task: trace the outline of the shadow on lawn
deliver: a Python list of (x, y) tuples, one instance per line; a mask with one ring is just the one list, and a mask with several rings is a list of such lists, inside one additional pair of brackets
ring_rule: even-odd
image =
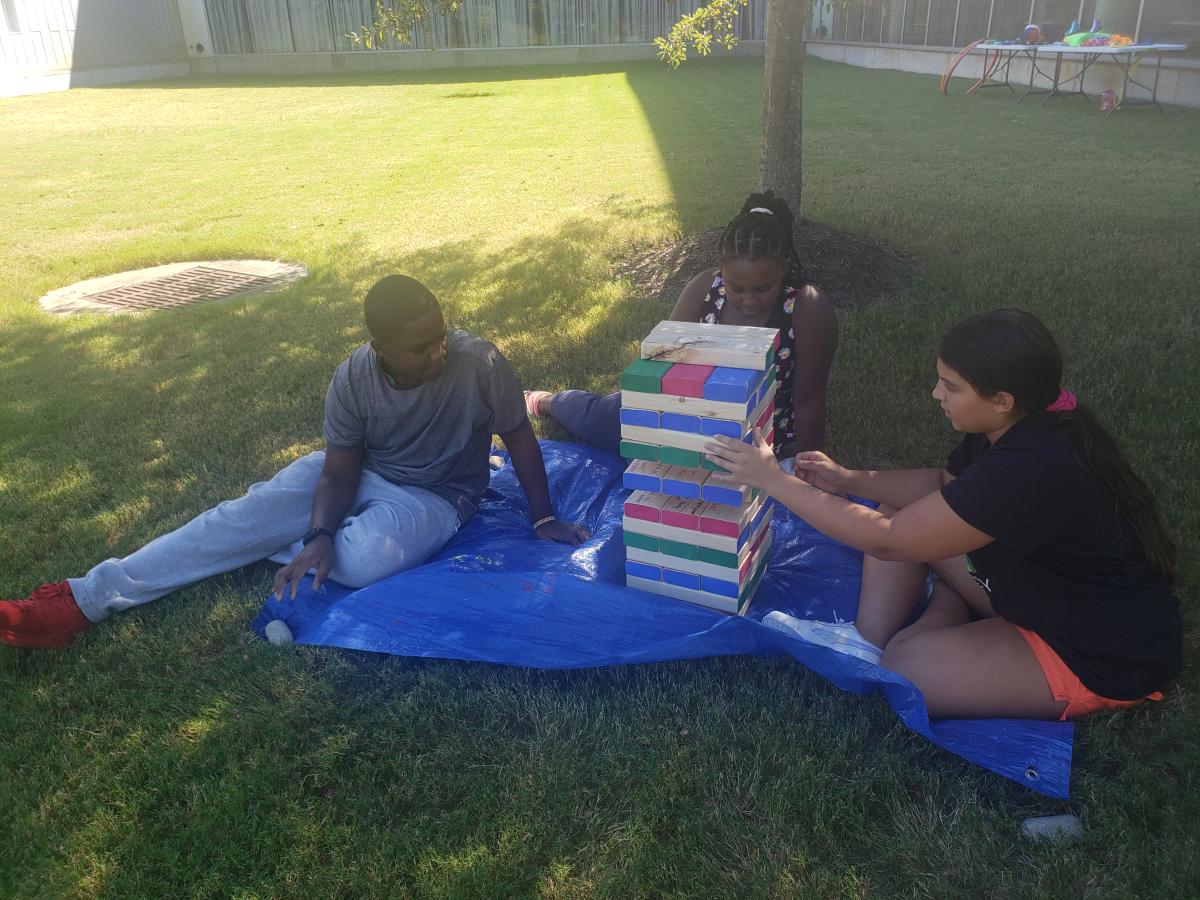
[[(576, 218), (554, 233), (527, 237), (498, 252), (486, 252), (467, 240), (416, 253), (374, 270), (319, 270), (286, 291), (154, 313), (89, 318), (82, 327), (45, 314), (20, 317), (8, 330), (0, 378), (9, 387), (0, 414), (9, 423), (0, 436), (0, 455), (19, 464), (0, 502), (6, 520), (38, 522), (40, 531), (14, 542), (13, 566), (4, 573), (4, 593), (21, 593), (40, 581), (63, 577), (112, 554), (125, 553), (159, 533), (274, 472), (292, 458), (320, 444), (324, 394), (334, 367), (367, 336), (361, 321), (361, 296), (375, 279), (393, 271), (412, 273), (440, 295), (450, 321), (497, 341), (528, 384), (571, 386), (584, 375), (611, 380), (627, 361), (625, 344), (636, 340), (663, 314), (656, 304), (596, 296), (604, 286), (593, 250), (607, 226)], [(354, 258), (348, 249), (333, 258)]]

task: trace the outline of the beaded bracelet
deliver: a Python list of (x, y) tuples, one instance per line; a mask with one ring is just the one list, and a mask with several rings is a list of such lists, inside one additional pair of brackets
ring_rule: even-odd
[(535, 531), (543, 525), (557, 520), (556, 516), (552, 515), (549, 515), (535, 521), (532, 526), (534, 531)]

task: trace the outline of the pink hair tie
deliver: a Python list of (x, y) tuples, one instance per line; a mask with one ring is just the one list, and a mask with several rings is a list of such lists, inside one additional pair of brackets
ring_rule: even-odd
[(1060, 389), (1058, 396), (1052, 403), (1045, 408), (1045, 412), (1062, 412), (1074, 410), (1077, 405), (1077, 399), (1076, 395), (1064, 389)]

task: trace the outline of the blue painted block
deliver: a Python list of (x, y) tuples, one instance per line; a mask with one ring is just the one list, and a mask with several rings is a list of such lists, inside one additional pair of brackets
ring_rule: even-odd
[(737, 438), (742, 437), (742, 423), (729, 420), (706, 418), (701, 421), (701, 433), (705, 435), (726, 435)]
[(702, 493), (702, 499), (708, 502), (720, 503), (728, 505), (740, 505), (743, 500), (742, 493), (729, 487), (705, 484)]
[(770, 515), (773, 505), (773, 501), (768, 499), (760, 510), (753, 519), (742, 531), (739, 536), (737, 545), (739, 550), (742, 548), (750, 537), (756, 530), (766, 516)]
[(662, 571), (658, 567), (631, 560), (626, 560), (625, 567), (627, 575), (630, 575), (656, 581), (662, 580)]
[(722, 596), (737, 599), (739, 595), (738, 584), (719, 579), (705, 576), (701, 580), (702, 590)]
[(700, 576), (690, 573), (680, 572), (668, 569), (662, 569), (662, 580), (666, 583), (689, 589), (696, 590), (700, 590)]
[(632, 490), (642, 490), (654, 493), (662, 493), (662, 486), (661, 479), (655, 476), (639, 473), (633, 473), (626, 471), (623, 476), (622, 483), (623, 487)]
[(704, 384), (703, 395), (705, 399), (728, 402), (743, 402), (754, 396), (756, 384), (762, 374), (753, 370), (728, 367), (716, 367)]
[(660, 492), (672, 496), (693, 499), (701, 499), (701, 485), (694, 482), (684, 481), (680, 481), (668, 478), (662, 479), (662, 488)]
[(661, 416), (661, 428), (680, 432), (701, 433), (701, 418), (697, 416), (684, 415), (675, 413), (669, 413), (663, 412)]
[(620, 412), (620, 423), (630, 425), (658, 428), (660, 425), (660, 414), (656, 411), (636, 409), (634, 408), (622, 408)]

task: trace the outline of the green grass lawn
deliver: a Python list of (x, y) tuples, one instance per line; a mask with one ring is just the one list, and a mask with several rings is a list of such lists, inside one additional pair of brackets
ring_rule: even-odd
[[(247, 628), (271, 582), (263, 564), (205, 582), (93, 629), (68, 653), (0, 652), (0, 896), (1052, 896), (1193, 896), (1200, 881), (1200, 709), (1194, 665), (1157, 707), (1096, 716), (1078, 725), (1071, 802), (1047, 800), (939, 750), (900, 726), (881, 698), (845, 695), (793, 663), (738, 658), (563, 674), (263, 644)], [(377, 276), (398, 270), (424, 279), (442, 298), (454, 322), (495, 339), (529, 386), (607, 388), (664, 309), (610, 274), (613, 262), (659, 240), (723, 224), (756, 181), (762, 65), (740, 59), (668, 71), (661, 66), (475, 71), (392, 78), (174, 82), (1, 100), (0, 285), (0, 596), (17, 596), (131, 550), (320, 445), (323, 396), (331, 369), (361, 340), (360, 297)], [(934, 344), (946, 325), (971, 312), (1015, 303), (1037, 312), (1059, 336), (1068, 358), (1067, 384), (1104, 416), (1158, 496), (1181, 550), (1188, 657), (1195, 660), (1200, 496), (1198, 480), (1200, 113), (1131, 108), (1108, 119), (1079, 100), (1017, 106), (1007, 94), (940, 97), (934, 78), (811, 63), (806, 74), (805, 216), (914, 254), (923, 270), (905, 296), (841, 315), (842, 339), (831, 386), (830, 453), (847, 465), (940, 465), (955, 439), (931, 399)], [(273, 257), (304, 262), (312, 276), (284, 292), (149, 316), (49, 318), (35, 304), (42, 292), (84, 278), (173, 260)], [(1075, 812), (1088, 833), (1076, 847), (1030, 846), (1017, 835), (1024, 816)]]

